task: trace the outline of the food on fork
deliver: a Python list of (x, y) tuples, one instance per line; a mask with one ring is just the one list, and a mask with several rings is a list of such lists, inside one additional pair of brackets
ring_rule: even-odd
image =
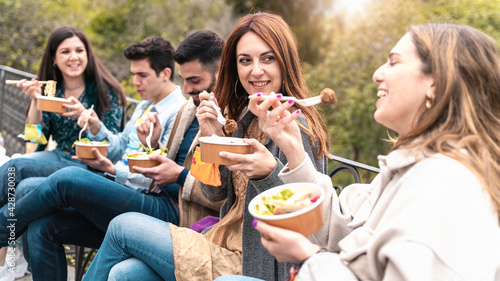
[[(44, 92), (44, 96), (51, 97), (55, 97), (56, 87), (57, 82), (53, 80), (50, 80), (46, 81), (37, 81), (38, 83), (42, 84), (46, 84)], [(23, 80), (6, 80), (5, 83), (8, 84), (16, 84), (22, 81)], [(36, 83), (31, 81), (29, 85)], [(28, 82), (30, 81), (25, 81)]]
[(48, 97), (55, 97), (56, 89), (56, 84), (57, 82), (53, 80), (48, 80), (50, 81), (47, 81), (44, 91), (44, 95)]
[(322, 90), (320, 94), (321, 98), (321, 103), (326, 104), (337, 104), (338, 101), (333, 90), (329, 88), (326, 88)]
[(228, 119), (227, 118), (226, 123), (224, 126), (225, 131), (228, 133), (230, 133), (237, 130), (238, 128), (236, 121), (232, 119)]

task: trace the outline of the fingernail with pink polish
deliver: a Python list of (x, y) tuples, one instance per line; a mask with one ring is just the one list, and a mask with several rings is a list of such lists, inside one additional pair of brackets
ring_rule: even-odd
[(294, 102), (292, 100), (288, 100), (288, 103), (291, 104)]
[(257, 96), (260, 97), (261, 95), (261, 93), (257, 93)]
[(282, 97), (282, 94), (277, 94), (277, 97), (280, 98)]
[(257, 222), (255, 219), (252, 223), (253, 227), (256, 227), (257, 226)]
[(296, 113), (299, 114), (300, 113), (300, 109), (296, 110)]

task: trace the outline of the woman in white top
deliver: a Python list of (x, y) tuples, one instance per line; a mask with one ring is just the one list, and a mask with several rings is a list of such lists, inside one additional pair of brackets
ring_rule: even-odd
[[(307, 238), (297, 233), (254, 221), (254, 225), (262, 235), (261, 243), (279, 260), (302, 264), (295, 280), (500, 280), (500, 233), (499, 222), (500, 200), (500, 64), (497, 44), (490, 37), (470, 27), (445, 24), (429, 24), (411, 27), (389, 54), (388, 61), (375, 71), (373, 79), (379, 86), (374, 118), (377, 122), (398, 133), (391, 151), (387, 156), (379, 156), (380, 174), (369, 184), (350, 185), (338, 197), (333, 190), (330, 178), (314, 171), (303, 149), (298, 127), (294, 121), (300, 112), (288, 113), (289, 103), (280, 103), (277, 97), (263, 101), (256, 95), (251, 98), (250, 108), (259, 118), (260, 126), (286, 154), (288, 162), (280, 174), (284, 182), (314, 182), (324, 187), (327, 195), (324, 202), (325, 224), (319, 231)], [(247, 277), (226, 276), (216, 280), (243, 280)]]

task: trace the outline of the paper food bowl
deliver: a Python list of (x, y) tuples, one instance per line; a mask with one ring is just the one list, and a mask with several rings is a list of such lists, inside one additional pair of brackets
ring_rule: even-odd
[(249, 154), (253, 153), (253, 148), (249, 145), (243, 142), (243, 138), (223, 137), (218, 137), (213, 136), (209, 137), (201, 137), (198, 139), (200, 142), (201, 157), (201, 161), (208, 163), (223, 165), (232, 165), (239, 164), (239, 162), (234, 161), (223, 158), (219, 156), (219, 152), (223, 151), (228, 152), (240, 154)]
[(83, 159), (96, 159), (96, 157), (92, 152), (92, 148), (97, 148), (100, 153), (104, 156), (107, 156), (108, 148), (110, 144), (108, 143), (101, 143), (103, 144), (95, 143), (91, 144), (79, 143), (75, 143), (76, 156)]
[[(322, 187), (316, 184), (310, 183), (292, 183), (278, 186), (265, 191), (253, 198), (249, 204), (249, 213), (257, 220), (262, 221), (270, 225), (298, 232), (305, 236), (309, 236), (319, 230), (323, 226), (324, 220), (323, 202), (325, 197), (325, 193)], [(262, 196), (269, 196), (278, 193), (285, 189), (289, 189), (293, 192), (302, 191), (310, 191), (313, 198), (319, 196), (318, 200), (307, 207), (291, 213), (279, 215), (263, 215), (255, 213), (255, 207), (258, 201), (262, 200)]]
[(139, 156), (138, 158), (132, 157), (127, 157), (128, 162), (129, 170), (132, 173), (140, 173), (132, 168), (134, 166), (146, 168), (151, 168), (159, 165), (160, 163), (161, 162), (155, 160), (149, 159), (149, 158), (145, 152), (141, 153), (134, 153), (134, 154)]
[(67, 109), (63, 108), (62, 105), (65, 104), (70, 104), (70, 101), (66, 99), (56, 97), (38, 96), (37, 97), (37, 109), (42, 111), (58, 113), (63, 113), (67, 112)]

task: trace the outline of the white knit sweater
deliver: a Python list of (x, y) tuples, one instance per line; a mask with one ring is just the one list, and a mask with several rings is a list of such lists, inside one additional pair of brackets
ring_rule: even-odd
[(316, 172), (309, 159), (305, 159), (301, 166), (290, 172), (285, 166), (280, 175), (285, 183), (304, 181), (317, 183), (324, 187), (328, 197), (324, 200), (325, 215), (325, 225), (308, 239), (327, 248), (332, 252), (316, 254), (305, 262), (300, 271), (298, 280), (479, 280), (500, 281), (500, 230), (496, 213), (493, 208), (491, 199), (476, 176), (461, 163), (439, 154), (419, 159), (406, 156), (404, 151), (394, 151), (386, 156), (379, 156), (380, 173), (371, 184), (355, 184), (346, 188), (339, 197), (333, 191), (331, 180), (328, 176)]

